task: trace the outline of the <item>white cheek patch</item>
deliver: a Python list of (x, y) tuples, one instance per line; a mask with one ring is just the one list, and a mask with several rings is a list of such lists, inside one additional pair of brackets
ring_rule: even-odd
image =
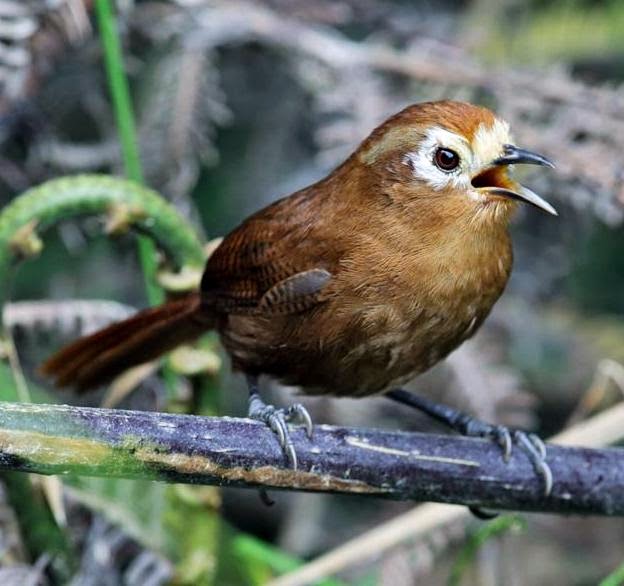
[[(470, 176), (465, 172), (471, 167), (472, 159), (470, 148), (465, 138), (457, 134), (440, 127), (432, 127), (428, 131), (418, 150), (406, 153), (403, 158), (403, 163), (411, 168), (415, 177), (425, 181), (436, 191), (449, 187), (468, 187), (470, 183)], [(435, 151), (441, 147), (452, 149), (460, 156), (460, 164), (458, 168), (450, 172), (443, 171), (436, 166), (434, 162)]]

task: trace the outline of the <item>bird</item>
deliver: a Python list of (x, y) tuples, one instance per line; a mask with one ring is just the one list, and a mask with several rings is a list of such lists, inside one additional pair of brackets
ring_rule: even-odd
[(260, 376), (298, 387), (303, 394), (360, 397), (383, 394), (393, 400), (417, 408), (465, 435), (491, 438), (499, 443), (507, 460), (515, 443), (523, 448), (543, 480), (546, 495), (553, 485), (543, 443), (535, 435), (484, 422), (451, 407), (403, 390), (402, 385), (437, 364), (478, 330), (507, 285), (514, 259), (508, 225), (521, 202), (553, 215), (558, 214), (548, 202), (515, 180), (510, 171), (518, 163), (555, 167), (546, 156), (515, 146), (508, 123), (487, 108), (463, 102), (446, 100), (412, 104), (380, 124), (343, 163), (322, 179), (254, 213), (228, 234), (207, 261), (198, 291), (147, 310), (65, 346), (42, 365), (41, 372), (62, 387), (69, 386), (83, 392), (108, 382), (126, 369), (153, 359), (212, 330), (216, 330), (235, 370), (246, 376), (249, 392), (249, 416), (264, 422), (275, 432), (290, 463), (297, 468), (297, 460), (287, 423), (302, 422), (312, 438), (312, 419), (300, 403), (282, 409), (265, 403), (258, 392)]

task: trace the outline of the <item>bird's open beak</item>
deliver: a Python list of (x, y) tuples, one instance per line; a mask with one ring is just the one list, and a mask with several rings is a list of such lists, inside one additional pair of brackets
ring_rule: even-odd
[(553, 206), (531, 190), (512, 181), (508, 178), (505, 172), (503, 177), (497, 170), (503, 167), (514, 164), (532, 164), (554, 168), (555, 164), (542, 155), (507, 144), (504, 148), (504, 154), (493, 161), (490, 168), (473, 179), (473, 184), (479, 191), (528, 203), (552, 215), (558, 215)]
[(515, 164), (531, 164), (550, 167), (551, 168), (555, 167), (554, 163), (545, 157), (541, 155), (528, 150), (522, 149), (510, 144), (506, 144), (504, 147), (504, 155), (494, 160), (492, 164), (497, 166)]

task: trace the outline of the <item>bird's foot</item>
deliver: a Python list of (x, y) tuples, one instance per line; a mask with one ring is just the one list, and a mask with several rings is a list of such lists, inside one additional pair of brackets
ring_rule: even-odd
[(307, 410), (302, 404), (298, 403), (292, 405), (286, 408), (277, 408), (272, 405), (266, 404), (257, 393), (250, 393), (248, 416), (252, 419), (264, 422), (277, 436), (279, 442), (292, 468), (296, 470), (298, 463), (296, 453), (288, 427), (288, 422), (297, 422), (302, 423), (305, 427), (308, 438), (312, 438), (313, 430), (313, 422)]
[(553, 480), (552, 472), (546, 461), (547, 454), (545, 444), (537, 435), (520, 430), (513, 430), (501, 425), (490, 424), (461, 413), (457, 418), (457, 431), (467, 437), (478, 437), (492, 439), (502, 448), (504, 462), (508, 462), (511, 457), (514, 445), (519, 447), (524, 451), (536, 472), (542, 479), (545, 497), (549, 496), (552, 490)]
[(489, 424), (446, 405), (440, 404), (402, 389), (396, 389), (386, 394), (393, 400), (417, 409), (423, 412), (461, 434), (468, 437), (478, 437), (492, 439), (501, 446), (505, 462), (509, 462), (514, 444), (522, 449), (527, 455), (536, 472), (542, 479), (544, 496), (549, 496), (552, 490), (553, 480), (552, 472), (546, 461), (546, 448), (542, 440), (534, 434), (518, 430), (511, 430), (505, 426)]

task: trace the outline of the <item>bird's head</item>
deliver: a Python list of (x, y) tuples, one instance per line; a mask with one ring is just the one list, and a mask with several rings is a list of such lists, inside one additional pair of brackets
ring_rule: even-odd
[(402, 203), (430, 203), (442, 210), (451, 208), (488, 222), (507, 221), (518, 202), (525, 202), (553, 215), (558, 215), (551, 205), (535, 193), (516, 182), (508, 173), (514, 164), (530, 164), (554, 167), (553, 163), (541, 155), (515, 146), (510, 134), (509, 125), (487, 109), (462, 102), (441, 101), (418, 104), (408, 107), (379, 126), (363, 143), (357, 153), (359, 166), (372, 172), (386, 197)]

